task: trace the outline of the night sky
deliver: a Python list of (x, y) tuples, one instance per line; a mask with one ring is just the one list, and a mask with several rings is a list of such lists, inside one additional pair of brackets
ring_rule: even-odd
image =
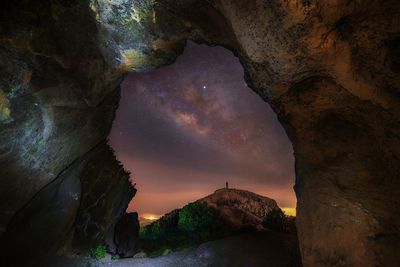
[(162, 214), (209, 194), (215, 190), (225, 186), (225, 181), (229, 182), (230, 187), (249, 190), (275, 199), (280, 207), (295, 207), (296, 199), (293, 191), (294, 177), (294, 160), (292, 146), (271, 108), (245, 84), (243, 70), (237, 58), (229, 51), (220, 47), (210, 47), (189, 42), (184, 52), (175, 63), (152, 72), (143, 74), (130, 74), (122, 84), (122, 95), (120, 104), (110, 136), (110, 143), (119, 159), (129, 171), (138, 191), (136, 196), (130, 204), (128, 210), (137, 211), (141, 214)]

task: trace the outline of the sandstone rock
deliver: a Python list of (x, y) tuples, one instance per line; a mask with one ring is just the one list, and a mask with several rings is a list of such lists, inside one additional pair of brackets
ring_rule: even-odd
[(114, 238), (117, 249), (116, 250), (117, 254), (122, 257), (132, 257), (137, 249), (137, 245), (139, 237), (139, 224), (138, 215), (135, 211), (134, 213), (129, 213), (124, 215), (117, 223), (115, 227), (115, 231)]

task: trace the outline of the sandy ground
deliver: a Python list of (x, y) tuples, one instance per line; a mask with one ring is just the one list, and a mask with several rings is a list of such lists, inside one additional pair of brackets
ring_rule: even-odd
[(51, 266), (64, 267), (76, 266), (89, 267), (101, 267), (105, 266), (118, 267), (200, 267), (204, 266), (227, 267), (291, 267), (298, 266), (294, 262), (293, 250), (296, 248), (294, 237), (283, 234), (271, 232), (256, 232), (244, 234), (202, 244), (198, 247), (192, 250), (174, 252), (167, 255), (154, 258), (144, 258), (132, 259), (134, 258), (116, 260), (86, 261), (66, 261), (55, 263)]

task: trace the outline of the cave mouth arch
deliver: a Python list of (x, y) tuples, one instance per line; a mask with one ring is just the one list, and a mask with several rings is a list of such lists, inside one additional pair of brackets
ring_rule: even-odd
[(109, 144), (114, 150), (117, 158), (131, 174), (131, 182), (135, 184), (138, 191), (128, 207), (127, 212), (138, 211), (140, 217), (157, 217), (212, 193), (217, 189), (224, 187), (226, 181), (234, 188), (250, 191), (275, 199), (280, 207), (292, 215), (295, 211), (295, 198), (293, 188), (295, 174), (293, 151), (289, 140), (271, 108), (257, 95), (248, 88), (244, 80), (244, 71), (238, 59), (227, 49), (220, 47), (212, 47), (188, 41), (186, 48), (174, 63), (151, 72), (129, 74), (121, 84), (121, 99), (109, 138)]
[[(10, 261), (14, 264), (16, 259), (34, 261), (33, 258), (46, 257), (41, 251), (53, 252), (71, 239), (68, 233), (81, 229), (87, 234), (99, 239), (99, 229), (107, 229), (115, 214), (97, 214), (98, 210), (89, 210), (94, 205), (118, 207), (116, 196), (128, 196), (127, 192), (117, 191), (125, 176), (105, 142), (109, 132), (119, 97), (117, 87), (126, 71), (144, 71), (172, 62), (187, 39), (230, 47), (239, 57), (246, 71), (246, 76), (253, 89), (268, 100), (284, 126), (293, 145), (296, 161), (297, 224), (304, 266), (397, 266), (399, 261), (399, 227), (400, 187), (399, 180), (400, 136), (398, 122), (400, 116), (398, 92), (399, 84), (398, 68), (392, 67), (398, 46), (399, 24), (397, 18), (399, 6), (396, 1), (350, 1), (336, 5), (328, 1), (173, 1), (74, 1), (74, 6), (55, 0), (38, 3), (31, 1), (8, 1), (0, 11), (3, 25), (0, 35), (1, 79), (0, 97), (1, 181), (0, 234), (5, 243)], [(90, 199), (90, 188), (103, 197), (91, 184), (107, 190), (108, 195), (100, 201)]]

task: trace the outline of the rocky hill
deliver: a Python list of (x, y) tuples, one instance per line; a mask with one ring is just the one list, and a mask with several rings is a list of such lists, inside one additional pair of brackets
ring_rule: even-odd
[(248, 225), (256, 226), (257, 228), (262, 227), (262, 222), (265, 216), (265, 214), (273, 209), (279, 209), (279, 208), (275, 200), (244, 190), (223, 188), (215, 191), (214, 193), (196, 201), (197, 202), (204, 202), (220, 211), (222, 217), (235, 228), (240, 228), (241, 226)]
[(171, 211), (152, 223), (141, 228), (140, 233), (140, 244), (142, 250), (152, 253), (156, 255), (166, 248), (176, 249), (196, 246), (202, 243), (249, 231), (262, 230), (264, 226), (263, 223), (267, 213), (271, 211), (281, 212), (275, 200), (244, 190), (223, 188), (217, 190), (212, 194), (188, 204), (181, 208)]
[[(265, 217), (266, 213), (274, 209), (279, 209), (276, 200), (247, 191), (238, 189), (220, 188), (213, 193), (205, 197), (195, 201), (192, 203), (205, 203), (211, 207), (217, 209), (219, 212), (220, 217), (224, 224), (233, 229), (238, 229), (244, 226), (253, 226), (256, 228), (262, 228), (262, 223)], [(180, 209), (176, 209), (164, 215), (155, 222), (164, 227), (174, 226), (178, 224), (179, 216), (179, 212), (183, 209), (187, 208), (190, 204), (189, 204)]]

